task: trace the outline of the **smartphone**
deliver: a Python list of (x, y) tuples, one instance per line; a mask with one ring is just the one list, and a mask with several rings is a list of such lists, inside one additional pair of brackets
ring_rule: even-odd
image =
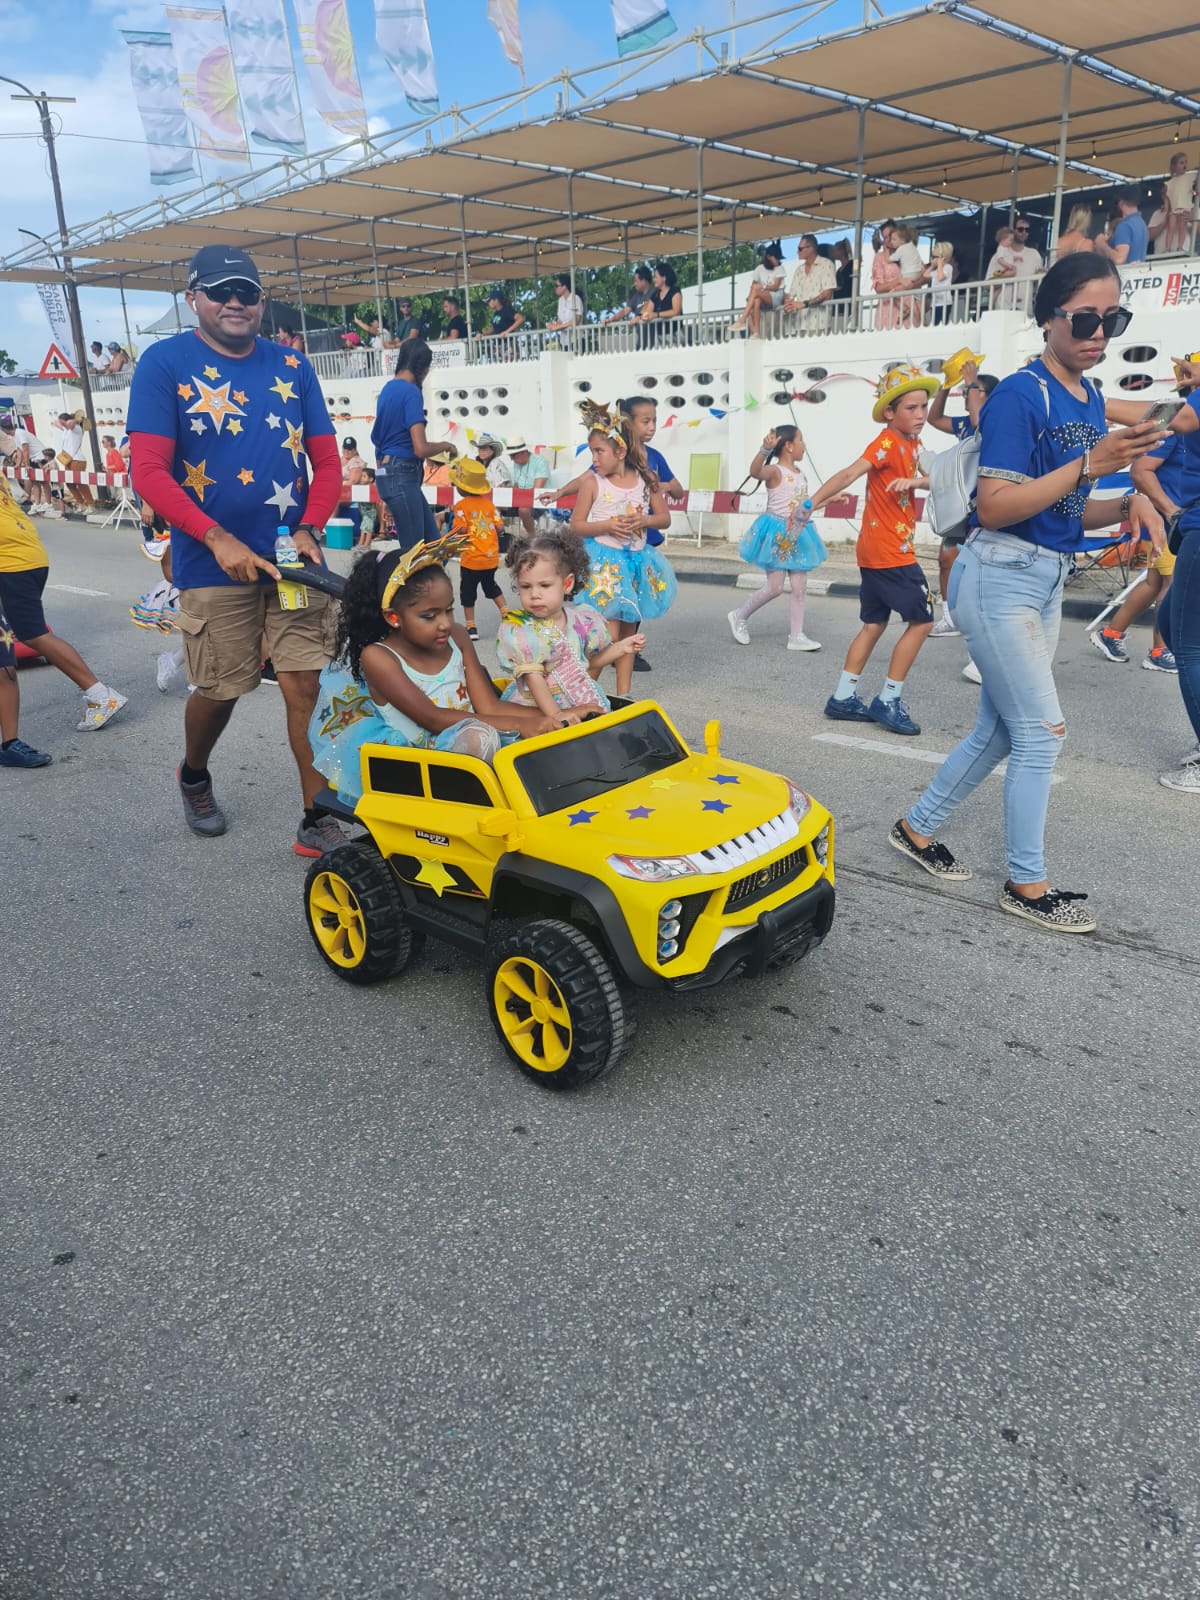
[(1173, 419), (1183, 407), (1185, 402), (1178, 399), (1165, 399), (1152, 404), (1139, 419), (1139, 425), (1151, 422), (1158, 428), (1168, 428)]

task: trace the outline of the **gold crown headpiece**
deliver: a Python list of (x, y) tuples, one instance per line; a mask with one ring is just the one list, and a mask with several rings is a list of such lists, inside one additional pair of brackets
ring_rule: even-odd
[(920, 383), (930, 375), (912, 363), (900, 363), (888, 368), (879, 379), (876, 386), (876, 395), (878, 399), (905, 383)]
[(609, 407), (589, 400), (585, 400), (579, 403), (579, 409), (584, 425), (588, 432), (601, 431), (618, 443), (626, 443), (621, 427), (619, 416), (615, 417)]
[[(470, 540), (464, 535), (446, 534), (435, 540), (420, 543), (403, 552), (386, 582), (381, 601), (381, 610), (387, 612), (395, 595), (418, 570), (436, 565), (442, 565), (460, 555)], [(381, 552), (377, 559), (386, 559), (386, 553)]]

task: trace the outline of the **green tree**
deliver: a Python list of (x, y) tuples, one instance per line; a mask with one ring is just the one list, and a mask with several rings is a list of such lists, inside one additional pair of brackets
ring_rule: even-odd
[(18, 368), (18, 364), (16, 360), (10, 356), (6, 350), (0, 348), (0, 374), (7, 376), (15, 373)]

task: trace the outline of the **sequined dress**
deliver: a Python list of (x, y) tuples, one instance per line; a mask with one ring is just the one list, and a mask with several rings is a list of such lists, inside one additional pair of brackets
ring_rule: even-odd
[[(677, 594), (677, 581), (668, 561), (657, 549), (649, 547), (643, 532), (626, 542), (609, 533), (587, 537), (584, 542), (592, 566), (585, 597), (606, 621), (640, 622), (657, 618), (669, 609)], [(597, 476), (596, 497), (589, 512), (588, 522), (601, 522), (634, 512), (649, 510), (649, 495), (640, 477), (633, 484), (623, 488), (613, 485), (610, 479)]]

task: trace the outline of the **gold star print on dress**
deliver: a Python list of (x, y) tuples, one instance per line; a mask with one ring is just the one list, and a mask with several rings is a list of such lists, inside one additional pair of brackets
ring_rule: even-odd
[(215, 431), (219, 434), (228, 418), (244, 416), (243, 412), (230, 398), (231, 383), (227, 381), (219, 387), (206, 383), (203, 379), (194, 376), (192, 380), (201, 398), (188, 407), (188, 414), (206, 416), (212, 420)]
[(342, 695), (335, 695), (332, 700), (330, 714), (320, 728), (322, 735), (328, 736), (351, 727), (356, 722), (375, 714), (374, 704), (370, 697), (352, 686)]
[(185, 460), (184, 464), (186, 476), (182, 487), (192, 490), (196, 495), (198, 500), (203, 503), (205, 488), (214, 484), (216, 480), (206, 475), (206, 461), (202, 460), (197, 464), (193, 465)]
[(589, 592), (591, 597), (598, 602), (609, 603), (614, 601), (621, 579), (621, 569), (615, 562), (606, 562), (592, 573)]

